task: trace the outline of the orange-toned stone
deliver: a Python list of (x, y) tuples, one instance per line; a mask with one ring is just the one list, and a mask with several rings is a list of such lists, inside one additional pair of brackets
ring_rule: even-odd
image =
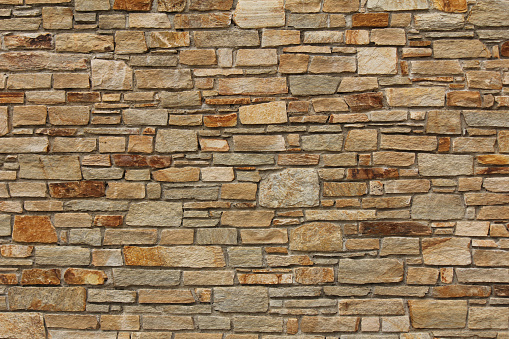
[(22, 92), (2, 92), (4, 93), (0, 93), (0, 104), (16, 103), (20, 104), (19, 103), (23, 104), (24, 102), (24, 93)]
[(461, 12), (459, 13), (467, 12), (468, 7), (467, 6), (467, 0), (433, 0), (435, 7), (439, 10), (447, 12)]
[(152, 0), (115, 0), (113, 7), (114, 10), (141, 11), (149, 11), (151, 10)]
[(179, 267), (203, 268), (212, 267), (223, 267), (226, 265), (222, 248), (215, 246), (182, 246), (162, 247), (158, 246), (154, 247), (143, 247), (125, 246), (124, 251), (125, 263), (129, 266), (148, 266)]
[(379, 92), (375, 93), (366, 93), (350, 95), (345, 96), (346, 103), (347, 103), (351, 110), (355, 112), (379, 109), (383, 107), (383, 94)]
[(0, 284), (3, 285), (16, 285), (18, 282), (17, 275), (13, 273), (8, 273), (4, 274), (0, 274)]
[(186, 167), (182, 168), (168, 168), (156, 171), (152, 173), (154, 180), (158, 181), (171, 182), (190, 182), (199, 181), (200, 173), (200, 169), (195, 167)]
[(448, 153), (450, 149), (451, 139), (450, 137), (440, 137), (438, 141), (438, 152), (441, 153)]
[(113, 227), (117, 227), (122, 225), (123, 223), (123, 216), (121, 215), (96, 215), (94, 219), (94, 226)]
[(65, 271), (64, 275), (64, 279), (67, 284), (72, 285), (86, 285), (84, 284), (93, 285), (103, 285), (107, 279), (107, 275), (103, 271), (74, 268), (70, 268)]
[(245, 274), (238, 274), (238, 279), (240, 284), (245, 285), (253, 285), (255, 284), (264, 285), (292, 284), (293, 276), (290, 274), (279, 273), (265, 274), (254, 274), (249, 273)]
[(60, 279), (61, 273), (60, 269), (26, 269), (28, 270), (23, 270), (22, 274), (21, 283), (23, 285), (60, 285)]
[(230, 113), (232, 114), (220, 115), (208, 115), (204, 116), (203, 120), (206, 127), (233, 127), (237, 125), (237, 113)]
[(352, 16), (352, 28), (359, 27), (389, 27), (389, 13), (357, 13)]
[(500, 51), (501, 56), (508, 57), (509, 57), (509, 41), (507, 41), (502, 44)]
[(97, 197), (101, 197), (105, 195), (105, 183), (101, 181), (75, 181), (77, 182), (55, 183), (50, 183), (49, 186), (50, 191), (50, 195), (55, 198), (74, 198)]
[(56, 231), (50, 220), (49, 216), (15, 216), (12, 237), (14, 241), (19, 242), (55, 243), (58, 241)]
[(465, 285), (447, 285), (445, 286), (439, 286), (433, 287), (432, 292), (432, 296), (436, 298), (447, 298), (478, 297), (489, 297), (491, 294), (491, 288), (487, 286)]
[(204, 102), (208, 105), (243, 105), (250, 104), (251, 102), (250, 98), (206, 98)]
[(356, 180), (377, 179), (383, 179), (398, 178), (399, 176), (398, 169), (394, 168), (353, 168), (347, 170), (347, 180)]

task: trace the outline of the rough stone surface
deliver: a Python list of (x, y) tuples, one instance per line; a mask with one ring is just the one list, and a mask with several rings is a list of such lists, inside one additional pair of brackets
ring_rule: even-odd
[(358, 339), (508, 338), (509, 282), (509, 1), (487, 0), (0, 0), (0, 338), (107, 339)]

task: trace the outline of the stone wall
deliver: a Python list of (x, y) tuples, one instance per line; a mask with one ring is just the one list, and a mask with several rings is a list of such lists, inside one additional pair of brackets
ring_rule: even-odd
[(509, 2), (504, 0), (0, 0), (0, 339), (364, 339), (509, 338), (509, 10)]

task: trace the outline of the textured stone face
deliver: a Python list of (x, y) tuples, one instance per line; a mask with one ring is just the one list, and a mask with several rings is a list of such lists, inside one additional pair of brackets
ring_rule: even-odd
[(318, 205), (319, 186), (317, 173), (313, 170), (307, 169), (289, 169), (269, 176), (260, 183), (259, 202), (261, 206), (273, 208), (284, 207), (310, 207)]
[(129, 209), (126, 218), (126, 224), (136, 226), (180, 226), (182, 215), (182, 203), (164, 202), (147, 202), (133, 203)]
[(20, 313), (0, 313), (0, 336), (7, 338), (15, 338), (26, 339), (30, 338), (37, 339), (42, 339), (46, 337), (43, 316), (39, 313), (27, 313), (24, 312)]
[(215, 289), (214, 310), (225, 313), (236, 312), (266, 312), (269, 305), (269, 297), (267, 288), (261, 287), (235, 287), (231, 288), (219, 287)]
[(342, 234), (341, 227), (331, 223), (312, 223), (295, 228), (290, 235), (290, 249), (298, 251), (319, 252), (331, 252), (342, 251), (343, 247), (342, 242)]

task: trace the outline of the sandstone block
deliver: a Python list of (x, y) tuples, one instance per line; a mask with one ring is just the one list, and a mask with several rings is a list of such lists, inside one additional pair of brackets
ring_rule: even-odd
[(244, 151), (259, 152), (267, 151), (271, 152), (284, 151), (286, 148), (284, 138), (280, 135), (237, 135), (233, 137), (233, 144), (234, 150), (240, 152)]
[(399, 282), (403, 280), (403, 263), (396, 259), (341, 259), (339, 264), (338, 273), (338, 282), (342, 283), (351, 284), (387, 283), (395, 282)]
[(405, 315), (405, 309), (404, 304), (402, 299), (348, 299), (339, 301), (339, 315)]
[(108, 278), (106, 274), (102, 271), (94, 270), (82, 269), (74, 268), (70, 268), (65, 271), (64, 275), (64, 279), (67, 284), (72, 285), (103, 285)]
[(19, 174), (20, 178), (33, 179), (56, 180), (79, 180), (82, 178), (79, 160), (78, 156), (60, 155), (38, 155), (28, 154), (19, 156), (20, 171)]
[(242, 124), (278, 124), (287, 122), (287, 118), (286, 103), (282, 101), (277, 101), (275, 102), (267, 103), (255, 105), (247, 106), (241, 106), (239, 109), (239, 117)]
[(318, 177), (315, 171), (311, 169), (287, 169), (277, 173), (271, 174), (261, 181), (259, 192), (259, 204), (264, 207), (274, 208), (287, 207), (310, 207), (318, 205), (319, 186)]
[(485, 45), (479, 40), (452, 40), (445, 39), (434, 41), (433, 46), (433, 53), (435, 58), (442, 59), (472, 58), (481, 58), (490, 57), (491, 54)]
[(13, 228), (13, 234), (12, 236), (14, 241), (23, 242), (31, 242), (54, 243), (58, 240), (55, 228), (53, 226), (48, 216), (15, 216)]
[(198, 246), (150, 247), (139, 247), (127, 246), (123, 248), (126, 265), (131, 266), (152, 266), (175, 267), (190, 267), (194, 268), (215, 267), (225, 267), (224, 255), (222, 249), (216, 246)]
[(365, 75), (372, 74), (397, 74), (397, 59), (396, 48), (384, 47), (369, 48), (359, 48), (358, 50), (357, 59), (359, 71), (359, 74)]
[[(471, 263), (470, 246), (470, 239), (456, 238), (426, 238), (422, 240), (422, 248), (424, 263), (430, 265), (468, 265)], [(450, 254), (454, 253), (454, 255)]]
[(291, 93), (296, 96), (324, 95), (330, 95), (335, 93), (341, 80), (339, 77), (324, 75), (298, 75), (294, 76), (289, 76), (289, 84)]
[(192, 87), (191, 70), (181, 69), (183, 70), (163, 69), (144, 69), (142, 70), (136, 70), (135, 75), (137, 82), (138, 88), (145, 89), (187, 89)]
[(181, 220), (183, 215), (182, 208), (182, 203), (167, 202), (161, 201), (154, 201), (152, 202), (146, 202), (132, 203), (126, 217), (126, 224), (132, 226), (180, 226)]
[(509, 8), (507, 3), (494, 0), (483, 0), (478, 2), (473, 6), (470, 14), (468, 18), (468, 22), (477, 26), (492, 27), (502, 26), (507, 20), (509, 18), (508, 9)]
[(447, 194), (431, 194), (429, 195), (419, 195), (414, 197), (411, 211), (412, 219), (443, 220), (460, 219), (464, 217), (465, 210), (460, 196)]
[(435, 87), (423, 87), (419, 88), (390, 88), (386, 89), (387, 100), (390, 106), (397, 107), (416, 107), (443, 106), (445, 102), (445, 91), (443, 88)]
[(320, 223), (310, 223), (293, 229), (290, 234), (290, 249), (298, 251), (321, 252), (331, 252), (342, 251), (342, 234), (341, 227), (331, 223)]
[(451, 328), (462, 328), (466, 325), (467, 311), (468, 311), (467, 302), (462, 300), (453, 301), (437, 300), (413, 300), (408, 301), (411, 323), (414, 328), (438, 328), (442, 329)]
[(312, 285), (329, 283), (334, 282), (334, 272), (333, 268), (327, 267), (301, 267), (295, 269), (295, 281), (300, 284), (307, 285)]
[(195, 106), (201, 106), (201, 95), (200, 91), (183, 91), (181, 92), (162, 92), (160, 95), (161, 102), (163, 107), (173, 108)]
[(193, 130), (169, 129), (160, 129), (157, 133), (155, 147), (156, 152), (161, 152), (165, 153), (197, 151), (198, 147), (197, 132)]
[(264, 287), (216, 287), (214, 290), (214, 302), (213, 306), (215, 310), (223, 313), (242, 312), (254, 312), (252, 313), (267, 312), (269, 305), (269, 300), (268, 289)]
[(239, 27), (244, 28), (280, 27), (285, 25), (285, 19), (284, 4), (283, 0), (240, 0), (237, 5), (233, 16), (233, 20)]
[(418, 154), (419, 172), (422, 176), (446, 176), (469, 175), (473, 174), (473, 158), (469, 155), (459, 155), (437, 154), (423, 154)]
[(141, 269), (119, 268), (113, 268), (113, 282), (115, 286), (125, 287), (128, 286), (173, 286), (178, 285), (180, 277), (180, 272), (172, 270), (157, 270)]
[(119, 90), (130, 90), (132, 87), (132, 69), (122, 61), (94, 59), (91, 61), (92, 75), (92, 85), (94, 89)]
[(194, 31), (195, 47), (235, 47), (260, 46), (260, 40), (257, 30), (242, 30), (233, 29), (226, 31), (222, 30)]
[(34, 287), (14, 287), (9, 290), (8, 297), (11, 310), (40, 310), (62, 312), (78, 312), (85, 310), (86, 289), (82, 287), (56, 287), (52, 288)]
[(351, 57), (337, 56), (313, 56), (310, 63), (309, 68), (309, 73), (338, 73), (355, 72), (357, 69), (355, 58)]
[(46, 333), (43, 316), (39, 313), (17, 312), (16, 313), (11, 312), (7, 313), (0, 313), (0, 336), (7, 338), (32, 339), (42, 339), (46, 338)]

